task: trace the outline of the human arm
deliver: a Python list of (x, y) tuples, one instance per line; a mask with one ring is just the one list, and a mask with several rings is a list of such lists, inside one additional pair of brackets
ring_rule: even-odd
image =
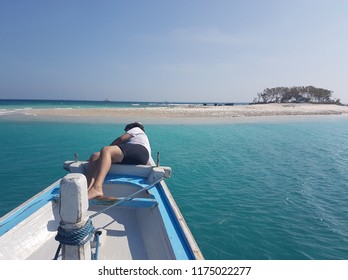
[(124, 143), (128, 141), (129, 141), (130, 138), (133, 137), (133, 136), (127, 133), (124, 133), (124, 134), (115, 139), (110, 145), (110, 146), (117, 145)]

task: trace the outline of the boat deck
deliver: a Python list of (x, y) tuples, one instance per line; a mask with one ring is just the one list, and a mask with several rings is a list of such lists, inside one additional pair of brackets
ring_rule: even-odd
[[(175, 257), (173, 251), (168, 245), (167, 234), (157, 206), (150, 206), (154, 204), (143, 204), (134, 202), (133, 205), (117, 206), (105, 212), (98, 215), (91, 220), (95, 229), (102, 229), (101, 244), (99, 247), (98, 259), (111, 260), (133, 260), (156, 259), (172, 259)], [(56, 236), (51, 236), (42, 246), (27, 258), (34, 260), (53, 259), (59, 244), (54, 238)], [(130, 188), (128, 184), (120, 185), (107, 184), (104, 186), (106, 195), (111, 196), (126, 196), (132, 193), (136, 187)], [(107, 206), (101, 205), (92, 205), (89, 208), (88, 214), (91, 216), (105, 208)], [(148, 200), (152, 202), (153, 196), (149, 193), (142, 192), (137, 198), (142, 198), (141, 202)], [(59, 211), (57, 205), (55, 211)], [(92, 247), (92, 253), (96, 249)]]
[[(142, 260), (151, 258), (154, 259), (172, 259), (174, 256), (170, 248), (166, 249), (167, 255), (163, 255), (163, 250), (155, 250), (155, 248), (166, 243), (159, 241), (164, 238), (158, 233), (152, 232), (152, 240), (142, 237), (143, 230), (139, 223), (147, 223), (149, 224), (148, 228), (151, 228), (149, 221), (139, 221), (139, 219), (145, 219), (140, 216), (149, 216), (144, 212), (152, 211), (148, 209), (143, 212), (145, 213), (139, 213), (139, 209), (132, 209), (121, 208), (113, 210), (110, 214), (101, 213), (103, 214), (93, 219), (93, 224), (96, 229), (105, 229), (102, 233), (107, 235), (101, 238), (102, 242), (99, 248), (98, 259), (101, 260)], [(32, 254), (26, 259), (33, 260), (54, 259), (59, 243), (52, 236)], [(92, 248), (92, 252), (95, 252), (95, 248)], [(94, 213), (92, 210), (90, 214)], [(60, 259), (61, 255), (57, 258)]]
[[(177, 259), (193, 259), (202, 258), (200, 251), (171, 195), (166, 183), (160, 180), (151, 185), (144, 175), (151, 171), (152, 166), (131, 167), (135, 174), (124, 176), (123, 170), (128, 166), (116, 166), (120, 175), (111, 174), (106, 179), (103, 187), (104, 195), (117, 198), (113, 200), (103, 199), (89, 200), (87, 214), (90, 218), (95, 229), (101, 232), (98, 250), (97, 259), (102, 260), (135, 260), (156, 259), (160, 260)], [(13, 260), (22, 260), (26, 259), (35, 260), (54, 260), (59, 244), (55, 239), (61, 219), (59, 212), (60, 204), (59, 199), (60, 179), (41, 192), (0, 219), (0, 259)], [(96, 253), (96, 246), (92, 239), (91, 246), (92, 255)], [(62, 250), (59, 251), (58, 259), (62, 258)], [(112, 208), (109, 206), (116, 202)], [(118, 201), (123, 201), (119, 206)]]

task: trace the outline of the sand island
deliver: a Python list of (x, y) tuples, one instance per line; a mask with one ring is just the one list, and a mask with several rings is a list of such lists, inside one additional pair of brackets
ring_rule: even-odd
[(306, 104), (308, 103), (294, 104), (290, 103), (278, 104), (266, 104), (238, 105), (230, 106), (206, 106), (194, 105), (168, 106), (148, 108), (72, 108), (66, 109), (62, 108), (52, 109), (26, 109), (20, 112), (27, 117), (37, 119), (56, 119), (85, 120), (104, 121), (107, 119), (124, 121), (137, 119), (152, 122), (156, 122), (177, 121), (181, 122), (185, 120), (190, 121), (231, 121), (261, 117), (301, 116), (338, 115), (348, 115), (348, 106), (332, 104)]

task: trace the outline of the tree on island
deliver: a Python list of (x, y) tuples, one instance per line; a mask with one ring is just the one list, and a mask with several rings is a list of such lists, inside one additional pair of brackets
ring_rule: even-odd
[(253, 103), (306, 103), (329, 104), (337, 104), (341, 105), (340, 99), (332, 99), (332, 91), (327, 89), (317, 88), (313, 86), (302, 86), (298, 87), (283, 87), (267, 88), (262, 92), (257, 94), (257, 97), (253, 101)]

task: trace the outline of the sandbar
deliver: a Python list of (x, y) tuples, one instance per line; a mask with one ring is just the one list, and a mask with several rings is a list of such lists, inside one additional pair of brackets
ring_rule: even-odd
[(333, 104), (293, 104), (287, 103), (285, 104), (256, 104), (248, 105), (218, 106), (188, 105), (178, 106), (135, 108), (78, 108), (36, 109), (24, 109), (17, 113), (24, 115), (30, 119), (36, 119), (82, 121), (80, 120), (93, 121), (113, 121), (124, 122), (137, 120), (155, 123), (210, 122), (226, 122), (246, 120), (255, 120), (255, 118), (274, 118), (296, 116), (324, 116), (341, 115), (348, 116), (348, 106), (337, 105)]

